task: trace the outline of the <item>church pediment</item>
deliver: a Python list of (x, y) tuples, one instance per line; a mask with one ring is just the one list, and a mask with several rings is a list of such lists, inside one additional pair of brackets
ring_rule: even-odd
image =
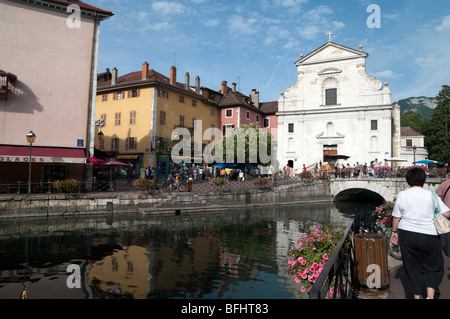
[(328, 42), (319, 48), (314, 51), (303, 57), (294, 64), (298, 66), (311, 64), (331, 62), (350, 59), (365, 58), (369, 55), (362, 51), (346, 47), (332, 42)]

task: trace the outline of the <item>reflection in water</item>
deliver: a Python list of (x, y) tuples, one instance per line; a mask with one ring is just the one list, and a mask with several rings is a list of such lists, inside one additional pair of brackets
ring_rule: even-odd
[[(303, 223), (308, 220), (342, 226), (348, 224), (355, 209), (373, 210), (373, 205), (354, 204), (340, 207), (327, 203), (319, 204), (237, 210), (232, 212), (174, 216), (115, 215), (89, 217), (85, 216), (35, 219), (0, 220), (0, 299), (11, 298), (17, 299), (25, 287), (29, 299), (50, 298), (131, 298), (138, 299), (197, 298), (286, 299), (295, 298), (297, 288), (286, 272), (287, 253), (291, 244), (296, 242), (302, 232)], [(67, 270), (69, 264), (79, 265), (81, 270), (81, 288), (69, 289), (66, 281), (74, 278)]]

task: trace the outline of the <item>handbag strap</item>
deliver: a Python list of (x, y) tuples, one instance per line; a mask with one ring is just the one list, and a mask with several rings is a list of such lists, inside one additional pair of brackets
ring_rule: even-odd
[(445, 200), (447, 194), (450, 188), (450, 184), (446, 191), (443, 197), (443, 200)]
[(436, 192), (434, 191), (432, 191), (433, 210), (433, 213), (436, 215), (440, 214), (440, 207)]

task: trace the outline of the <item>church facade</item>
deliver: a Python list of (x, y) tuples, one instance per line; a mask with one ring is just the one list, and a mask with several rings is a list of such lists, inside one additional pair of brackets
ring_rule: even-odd
[(391, 94), (388, 84), (366, 74), (366, 60), (368, 56), (360, 46), (358, 50), (334, 43), (331, 38), (328, 42), (306, 56), (301, 55), (300, 59), (295, 63), (298, 74), (298, 81), (281, 94), (278, 100), (278, 159), (280, 167), (289, 166), (297, 173), (305, 166), (310, 167), (316, 163), (348, 162), (353, 166), (356, 162), (368, 164), (375, 159), (382, 160), (400, 155), (400, 106), (391, 104)]

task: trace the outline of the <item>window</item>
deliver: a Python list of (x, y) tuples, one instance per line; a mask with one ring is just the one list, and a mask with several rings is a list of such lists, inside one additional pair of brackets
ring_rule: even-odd
[(294, 131), (294, 124), (293, 123), (289, 123), (288, 126), (288, 131), (289, 133), (293, 133)]
[(165, 125), (166, 123), (166, 112), (164, 111), (160, 111), (160, 125)]
[(121, 125), (121, 114), (120, 112), (116, 112), (115, 115), (115, 124), (116, 126)]
[(371, 130), (378, 130), (378, 121), (376, 120), (371, 120)]
[(250, 112), (248, 111), (246, 111), (246, 119), (249, 120), (250, 120)]
[(108, 100), (108, 96), (109, 95), (105, 94), (103, 95), (102, 96), (102, 101), (104, 102)]
[(192, 106), (196, 107), (197, 105), (197, 101), (196, 100), (192, 100)]
[(138, 89), (134, 90), (128, 91), (128, 98), (136, 98), (140, 96), (140, 90), (136, 90)]
[(225, 112), (225, 117), (227, 118), (231, 118), (233, 115), (233, 110), (231, 109), (226, 109)]
[(169, 97), (169, 92), (165, 91), (166, 90), (159, 89), (158, 92), (158, 97), (164, 98), (168, 99)]
[(323, 87), (324, 101), (323, 101), (325, 105), (337, 105), (338, 103), (337, 98), (337, 94), (338, 82), (336, 78), (332, 77), (327, 77), (323, 82)]
[(223, 134), (226, 135), (230, 133), (232, 133), (233, 129), (234, 129), (234, 125), (228, 124), (230, 125), (224, 125), (223, 128)]
[(112, 138), (111, 141), (111, 150), (119, 150), (119, 138)]
[(136, 111), (130, 111), (130, 120), (129, 124), (131, 125), (135, 125), (136, 123)]
[(128, 137), (130, 138), (126, 138), (125, 143), (125, 149), (137, 149), (137, 137)]
[(270, 119), (268, 118), (264, 118), (263, 121), (263, 126), (264, 128), (268, 128), (270, 125)]
[(256, 115), (256, 122), (259, 123), (259, 115)]
[(180, 103), (184, 103), (184, 96), (179, 96), (179, 101)]
[(326, 105), (337, 105), (337, 89), (333, 88), (334, 89), (327, 89), (325, 90), (326, 98)]
[(215, 116), (215, 109), (213, 108), (211, 108), (211, 116)]
[(106, 114), (101, 114), (100, 118), (103, 120), (103, 127), (107, 126), (106, 125), (106, 117), (107, 119)]
[(99, 148), (100, 150), (104, 150), (105, 148), (105, 143), (104, 139), (99, 139)]
[(179, 126), (182, 127), (184, 127), (185, 124), (184, 120), (185, 120), (184, 116), (180, 115), (180, 122)]
[(406, 139), (406, 146), (408, 147), (412, 147), (413, 146), (413, 142), (412, 139)]
[(123, 92), (117, 92), (116, 95), (116, 100), (121, 100), (125, 97), (124, 96)]

